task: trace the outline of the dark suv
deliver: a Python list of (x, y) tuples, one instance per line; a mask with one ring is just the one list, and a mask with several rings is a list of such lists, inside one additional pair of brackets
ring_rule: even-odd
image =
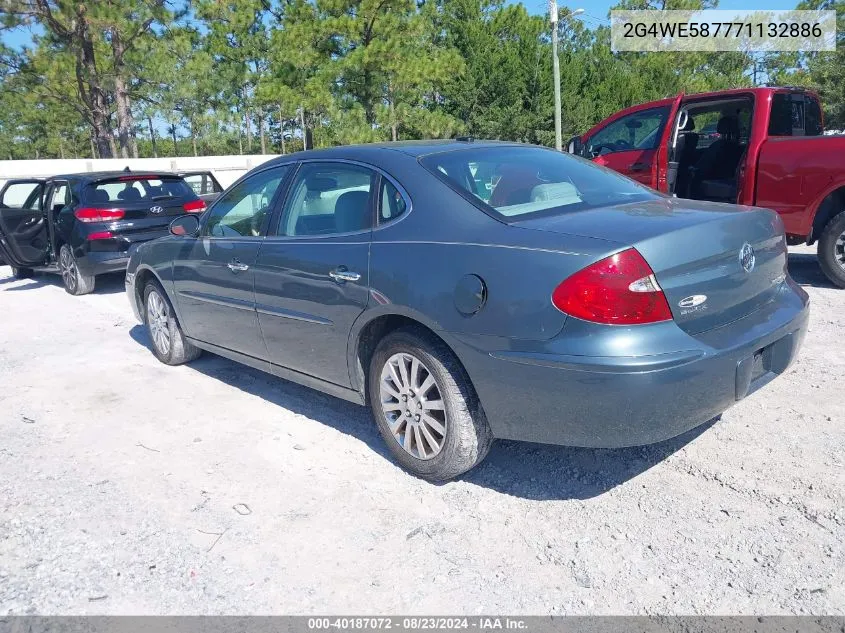
[(93, 291), (95, 275), (126, 269), (131, 245), (167, 235), (170, 220), (186, 213), (202, 213), (206, 206), (180, 176), (170, 173), (135, 173), (123, 171), (63, 175), (45, 179), (20, 179), (8, 181), (0, 192), (0, 257), (13, 268), (14, 275), (19, 278), (31, 276), (34, 270), (60, 273), (67, 292), (78, 296)]

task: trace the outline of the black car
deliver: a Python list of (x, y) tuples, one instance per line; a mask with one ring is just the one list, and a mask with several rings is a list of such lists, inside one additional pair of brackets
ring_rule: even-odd
[(56, 272), (61, 274), (67, 292), (78, 296), (93, 291), (96, 275), (125, 269), (133, 245), (163, 236), (172, 218), (189, 213), (202, 213), (206, 207), (183, 178), (171, 173), (136, 173), (121, 171), (62, 175), (44, 179), (20, 179), (8, 181), (0, 192), (0, 257), (12, 266), (14, 276), (21, 278), (31, 276), (33, 271)]
[(223, 192), (223, 188), (211, 171), (186, 171), (182, 172), (177, 172), (202, 200), (209, 204), (215, 200)]

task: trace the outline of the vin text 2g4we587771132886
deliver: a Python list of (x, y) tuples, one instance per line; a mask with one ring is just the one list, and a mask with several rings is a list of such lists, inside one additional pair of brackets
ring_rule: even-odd
[(168, 365), (192, 360), (204, 349), (372, 408), (376, 424), (397, 461), (414, 474), (444, 480), (466, 471), (483, 459), (494, 437), (593, 447), (617, 447), (662, 441), (702, 424), (784, 371), (796, 355), (807, 327), (808, 298), (786, 272), (786, 246), (781, 218), (769, 210), (669, 198), (583, 159), (537, 147), (489, 142), (433, 141), (326, 149), (281, 157), (252, 171), (224, 192), (201, 218), (190, 216), (174, 220), (170, 236), (138, 247), (127, 268), (127, 295), (138, 318), (147, 324), (155, 355)]

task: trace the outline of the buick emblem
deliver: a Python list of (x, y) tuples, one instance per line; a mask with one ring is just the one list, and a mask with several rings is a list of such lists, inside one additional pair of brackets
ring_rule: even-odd
[(753, 247), (748, 243), (744, 243), (739, 252), (739, 260), (740, 264), (745, 271), (749, 274), (754, 268), (756, 263), (756, 259)]
[(707, 295), (692, 295), (681, 300), (678, 304), (679, 307), (684, 308), (690, 308), (698, 306), (704, 303), (707, 299)]
[(149, 208), (150, 212), (157, 215), (163, 213), (165, 209), (161, 206), (153, 206)]

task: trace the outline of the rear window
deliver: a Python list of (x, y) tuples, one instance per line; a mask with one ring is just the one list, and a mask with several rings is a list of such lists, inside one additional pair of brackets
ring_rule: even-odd
[(505, 147), (460, 150), (429, 155), (420, 159), (424, 167), (471, 196), (487, 210), (505, 220), (558, 214), (655, 198), (658, 194), (619, 174), (572, 155), (537, 147)]
[(89, 184), (85, 189), (85, 197), (88, 203), (131, 203), (136, 202), (143, 203), (173, 199), (193, 199), (197, 197), (191, 188), (181, 178), (141, 177), (134, 177), (130, 179), (116, 179)]

